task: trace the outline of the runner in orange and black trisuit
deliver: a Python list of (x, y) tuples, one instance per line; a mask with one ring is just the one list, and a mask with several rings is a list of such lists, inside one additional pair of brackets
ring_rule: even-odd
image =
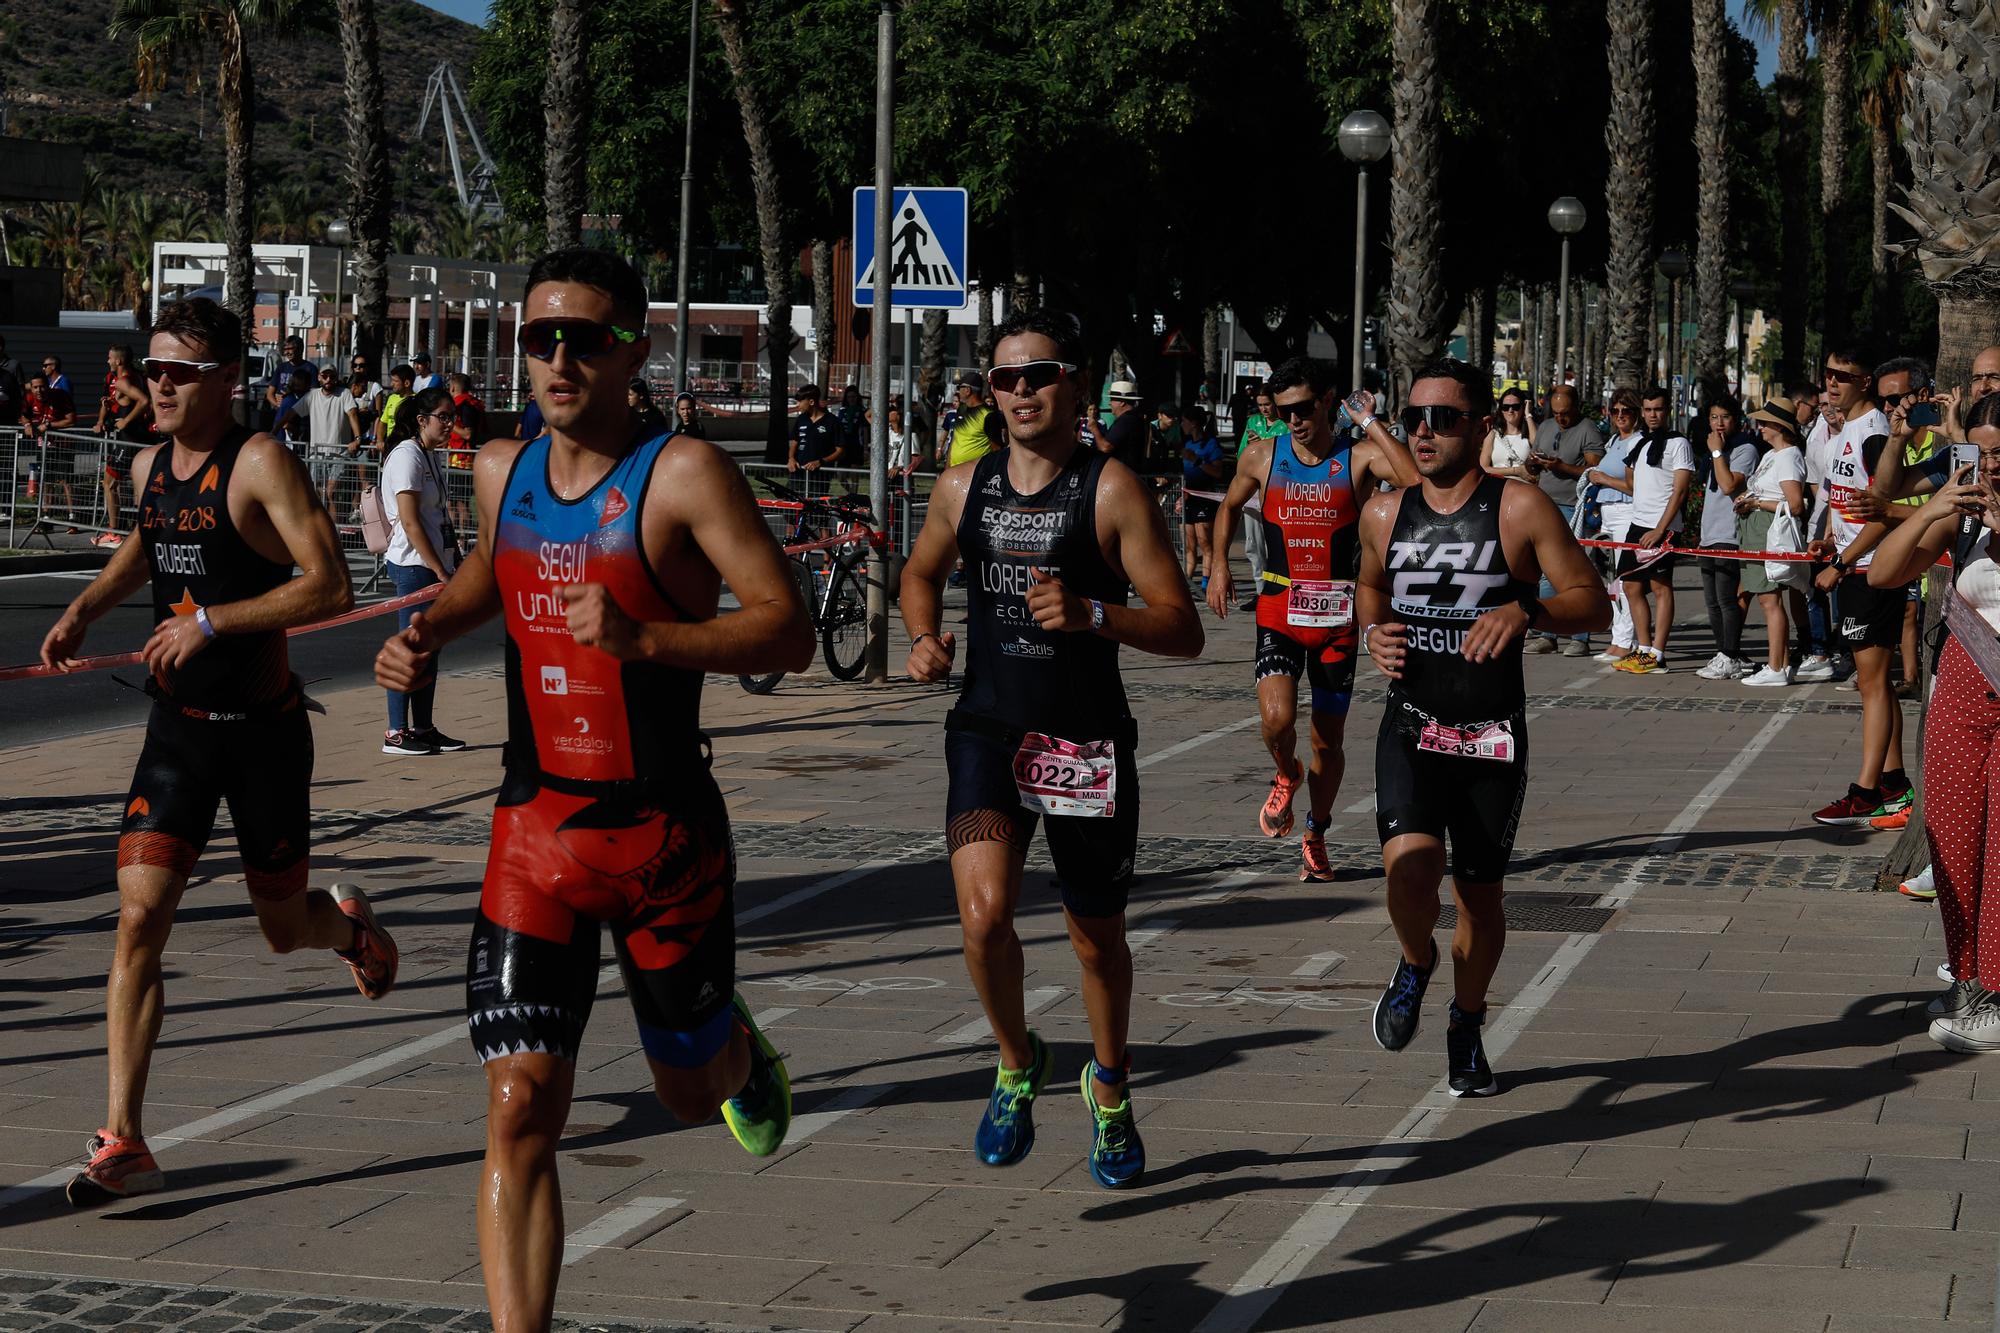
[[(1260, 496), (1266, 557), (1256, 609), (1255, 675), (1263, 738), (1276, 764), (1276, 777), (1259, 815), (1259, 828), (1268, 837), (1283, 837), (1293, 828), (1292, 799), (1302, 782), (1310, 788), (1307, 831), (1302, 843), (1301, 880), (1329, 881), (1334, 877), (1322, 839), (1345, 771), (1344, 732), (1356, 668), (1357, 638), (1354, 610), (1358, 514), (1379, 481), (1407, 487), (1418, 479), (1407, 448), (1373, 417), (1373, 395), (1360, 391), (1346, 404), (1349, 417), (1365, 434), (1356, 444), (1329, 423), (1334, 381), (1330, 364), (1300, 357), (1278, 366), (1266, 387), (1287, 430), (1246, 445), (1215, 525), (1214, 546), (1225, 558), (1237, 515), (1252, 498)], [(1303, 673), (1312, 687), (1311, 767), (1302, 775), (1296, 755), (1297, 681)], [(1209, 583), (1207, 604), (1225, 618), (1232, 607), (1233, 587), (1226, 557)]]
[[(543, 255), (528, 276), (519, 340), (548, 429), (530, 440), (492, 439), (473, 460), (479, 541), (430, 609), (384, 645), (376, 664), (379, 683), (406, 692), (432, 675), (439, 647), (499, 614), (505, 626), (508, 739), (489, 855), (467, 961), (468, 1030), (488, 1080), (487, 1150), (478, 1191), (479, 1248), (494, 1327), (501, 1333), (548, 1328), (564, 1251), (556, 1150), (570, 1109), (578, 1050), (598, 985), (600, 938), (607, 924), (658, 1099), (680, 1121), (699, 1124), (718, 1112), (747, 1152), (766, 1157), (783, 1143), (792, 1105), (784, 1066), (734, 989), (734, 857), (727, 815), (698, 718), (703, 675), (801, 671), (813, 652), (809, 615), (738, 467), (713, 443), (638, 426), (627, 402), (628, 385), (648, 360), (645, 285), (631, 265), (607, 250), (574, 248)], [(740, 610), (717, 614), (725, 581)]]
[(300, 684), (289, 668), (285, 630), (345, 611), (353, 598), (335, 531), (301, 463), (274, 437), (236, 427), (230, 411), (243, 342), (238, 319), (212, 301), (199, 298), (166, 305), (154, 325), (144, 366), (157, 425), (171, 442), (138, 453), (137, 529), (49, 632), (42, 646), (42, 661), (61, 668), (76, 659), (88, 625), (150, 581), (157, 627), (144, 649), (154, 703), (125, 810), (118, 855), (119, 922), (107, 996), (110, 1079), (109, 1114), (68, 1194), (77, 1206), (162, 1188), (163, 1177), (140, 1132), (144, 1090), (163, 1011), (161, 959), (187, 879), (208, 840), (220, 802), (227, 801), (258, 923), (275, 952), (328, 947), (346, 961), (363, 996), (377, 1000), (394, 985), (397, 951), (359, 889), (335, 884), (330, 892), (306, 889), (313, 740)]

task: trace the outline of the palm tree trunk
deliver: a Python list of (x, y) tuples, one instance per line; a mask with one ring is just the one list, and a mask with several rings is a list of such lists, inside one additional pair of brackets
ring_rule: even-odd
[(1008, 310), (1010, 315), (1018, 311), (1032, 311), (1038, 304), (1031, 252), (1032, 248), (1034, 213), (1028, 209), (1017, 208), (1012, 210), (1011, 225), (1012, 264), (1008, 293)]
[(350, 226), (356, 242), (354, 257), (357, 350), (379, 379), (383, 372), (380, 360), (387, 333), (387, 258), (389, 247), (388, 168), (383, 122), (378, 27), (374, 0), (339, 0), (345, 91), (345, 129), (348, 142), (347, 183), (350, 200)]
[(1726, 136), (1729, 96), (1724, 66), (1728, 30), (1723, 0), (1693, 0), (1693, 53), (1696, 85), (1695, 144), (1699, 173), (1696, 248), (1694, 275), (1697, 333), (1693, 357), (1695, 380), (1706, 385), (1722, 384), (1726, 374), (1725, 346), (1729, 316), (1730, 178)]
[(975, 357), (982, 368), (991, 362), (994, 343), (994, 327), (992, 290), (983, 279), (978, 287), (975, 343), (974, 348)]
[(783, 201), (767, 115), (755, 90), (745, 38), (743, 0), (716, 0), (715, 17), (738, 106), (748, 152), (759, 233), (760, 258), (766, 289), (765, 322), (771, 405), (767, 428), (766, 461), (781, 462), (785, 455), (790, 353), (793, 345), (791, 287), (794, 258), (788, 249), (783, 219)]
[(1438, 85), (1442, 76), (1438, 60), (1439, 0), (1392, 0), (1393, 95), (1394, 115), (1390, 179), (1391, 274), (1387, 336), (1400, 385), (1407, 386), (1416, 371), (1439, 354), (1447, 331), (1442, 327), (1445, 303), (1440, 247), (1441, 110)]
[[(811, 263), (813, 298), (813, 321), (822, 377), (830, 378), (829, 369), (834, 365), (837, 348), (834, 311), (835, 307), (833, 242), (826, 239), (813, 240), (811, 247)], [(883, 319), (886, 328), (893, 319)], [(833, 386), (826, 386), (830, 392), (838, 392)]]
[(946, 366), (949, 323), (948, 313), (942, 310), (926, 310), (923, 317), (921, 361), (924, 375), (923, 388), (942, 385)]
[(1222, 367), (1221, 308), (1211, 304), (1203, 313), (1202, 362), (1204, 380), (1212, 396), (1211, 407), (1226, 407), (1230, 396), (1226, 386)]
[[(252, 250), (252, 226), (248, 179), (254, 149), (254, 78), (247, 36), (232, 11), (224, 32), (218, 82), (219, 115), (225, 132), (225, 239), (227, 246), (225, 273), (229, 309), (239, 318), (246, 347), (256, 338), (256, 299)], [(256, 418), (255, 406), (248, 398), (248, 359), (243, 361), (238, 380), (245, 392), (241, 399), (242, 425)]]
[(1496, 296), (1494, 284), (1490, 281), (1471, 292), (1469, 300), (1470, 307), (1468, 322), (1470, 360), (1475, 367), (1490, 371), (1493, 361), (1493, 344), (1495, 332), (1495, 320), (1494, 303)]
[(1872, 326), (1894, 344), (1900, 344), (1902, 311), (1889, 245), (1888, 225), (1889, 201), (1894, 185), (1894, 134), (1886, 107), (1878, 107), (1871, 119), (1872, 198), (1871, 211)]
[(1852, 66), (1851, 35), (1847, 15), (1839, 4), (1832, 4), (1820, 29), (1818, 51), (1822, 84), (1821, 150), (1820, 154), (1823, 269), (1822, 327), (1830, 348), (1846, 341), (1852, 328), (1845, 207), (1850, 122), (1852, 118)]
[(1805, 111), (1807, 49), (1804, 0), (1779, 0), (1779, 47), (1775, 86), (1779, 105), (1778, 170), (1781, 223), (1781, 266), (1780, 299), (1781, 349), (1776, 377), (1785, 390), (1805, 374), (1805, 344), (1810, 286), (1808, 218), (1805, 209), (1807, 178)]
[(588, 156), (586, 145), (589, 98), (587, 61), (588, 35), (585, 0), (554, 0), (549, 26), (548, 71), (543, 100), (546, 119), (544, 189), (547, 242), (550, 249), (570, 248), (580, 243)]
[(1652, 89), (1651, 35), (1654, 0), (1626, 0), (1608, 6), (1611, 93), (1606, 135), (1609, 170), (1606, 189), (1608, 248), (1604, 302), (1608, 310), (1610, 371), (1614, 385), (1639, 388), (1648, 378), (1647, 352), (1654, 308), (1652, 251), (1654, 220), (1652, 161), (1655, 113)]

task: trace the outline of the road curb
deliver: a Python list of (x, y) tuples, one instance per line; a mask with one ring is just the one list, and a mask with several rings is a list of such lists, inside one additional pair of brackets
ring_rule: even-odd
[(0, 556), (0, 575), (48, 573), (101, 569), (108, 563), (111, 553), (104, 551), (54, 552), (44, 554)]

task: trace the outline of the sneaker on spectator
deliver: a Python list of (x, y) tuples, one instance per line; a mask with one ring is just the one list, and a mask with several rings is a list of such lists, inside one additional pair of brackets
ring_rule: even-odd
[(410, 738), (439, 752), (457, 752), (467, 748), (467, 743), (463, 740), (451, 737), (433, 726), (428, 728), (411, 729), (408, 734)]
[(1618, 663), (1615, 669), (1632, 674), (1644, 674), (1663, 673), (1671, 670), (1665, 664), (1662, 655), (1649, 649), (1640, 649)]
[(1715, 680), (1730, 679), (1736, 674), (1737, 662), (1725, 654), (1718, 652), (1702, 667), (1695, 672), (1696, 676), (1703, 679)]
[(1933, 1019), (1962, 1017), (1988, 995), (1974, 979), (1950, 982), (1947, 988), (1932, 999), (1926, 1006), (1926, 1015)]
[(1789, 666), (1783, 670), (1775, 670), (1767, 665), (1741, 678), (1741, 683), (1746, 686), (1755, 687), (1780, 687), (1792, 684), (1793, 678)]
[(415, 732), (407, 730), (397, 731), (386, 731), (382, 749), (383, 754), (396, 755), (427, 756), (439, 753), (438, 749), (428, 743)]
[[(1920, 873), (1898, 884), (1898, 892), (1904, 896), (1921, 901), (1936, 901), (1937, 893), (1932, 865), (1927, 865)], [(1943, 970), (1949, 970), (1947, 966)]]
[(1534, 654), (1546, 654), (1554, 652), (1556, 648), (1555, 642), (1552, 638), (1540, 636), (1531, 636), (1523, 649), (1524, 652)]
[(1836, 827), (1855, 827), (1867, 825), (1879, 812), (1882, 802), (1880, 791), (1870, 791), (1851, 784), (1846, 795), (1815, 812), (1813, 817), (1819, 824)]
[(1587, 640), (1577, 639), (1565, 639), (1560, 648), (1561, 656), (1574, 658), (1590, 656), (1589, 646)]
[(1793, 678), (1797, 683), (1815, 683), (1829, 681), (1835, 678), (1835, 668), (1832, 660), (1823, 655), (1808, 656), (1794, 671)]
[(1856, 677), (1850, 675), (1846, 678), (1837, 680), (1834, 688), (1839, 691), (1850, 692), (1858, 692), (1858, 683)]
[(1593, 660), (1615, 666), (1634, 652), (1633, 648), (1612, 644), (1603, 652), (1594, 655)]
[(2000, 1000), (1987, 993), (1968, 1011), (1956, 1017), (1938, 1018), (1929, 1025), (1930, 1038), (1945, 1049), (1965, 1053), (2000, 1053)]

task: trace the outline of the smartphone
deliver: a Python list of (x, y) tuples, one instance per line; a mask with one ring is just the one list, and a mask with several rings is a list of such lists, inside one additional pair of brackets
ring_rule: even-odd
[(1952, 444), (1952, 458), (1951, 469), (1954, 474), (1967, 467), (1973, 467), (1977, 476), (1978, 446), (1969, 442)]
[(1941, 408), (1935, 402), (1923, 402), (1911, 405), (1906, 417), (1907, 424), (1914, 428), (1940, 425), (1942, 419)]

